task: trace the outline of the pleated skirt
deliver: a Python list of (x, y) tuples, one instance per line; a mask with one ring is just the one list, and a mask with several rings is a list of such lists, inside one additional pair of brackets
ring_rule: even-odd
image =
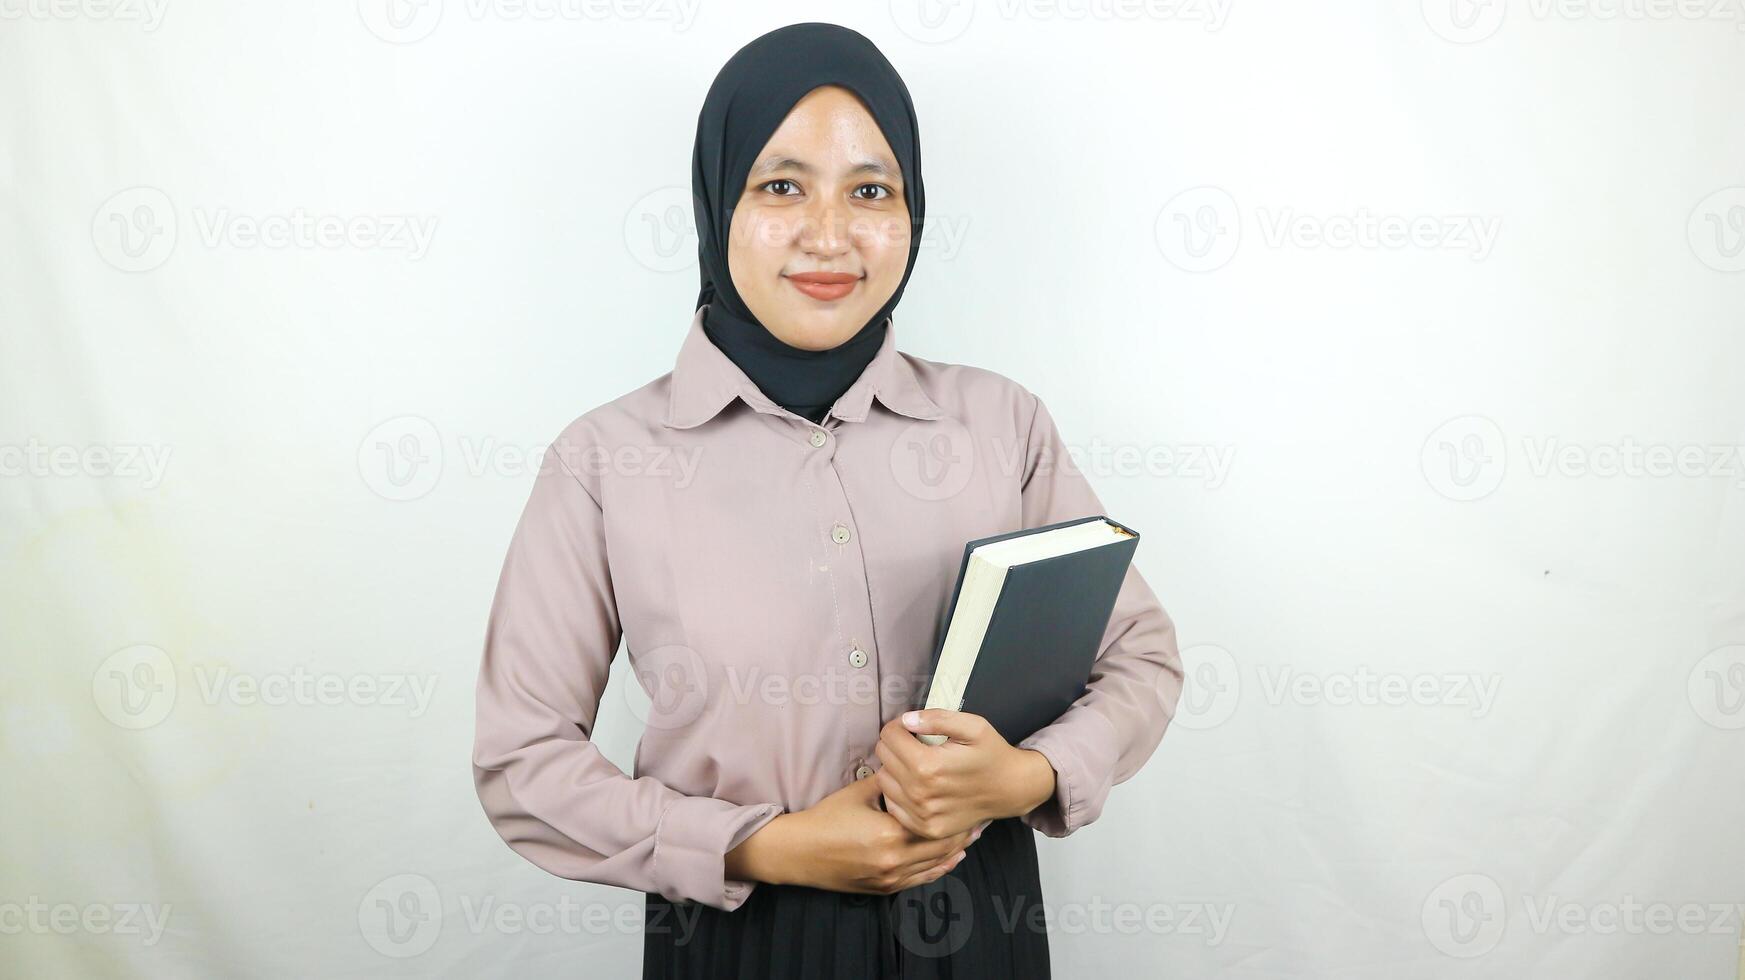
[(665, 980), (818, 980), (822, 978), (900, 980), (1048, 980), (1050, 965), (1034, 831), (1016, 817), (991, 822), (957, 867), (936, 881), (887, 896), (854, 895), (800, 886), (759, 884), (741, 907), (729, 913), (700, 903), (673, 903), (656, 893), (646, 893), (643, 978)]

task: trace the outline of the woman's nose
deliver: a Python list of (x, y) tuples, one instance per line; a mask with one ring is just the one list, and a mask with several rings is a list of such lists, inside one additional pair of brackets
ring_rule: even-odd
[(832, 255), (846, 253), (852, 239), (847, 226), (848, 215), (834, 201), (811, 205), (802, 220), (800, 232), (800, 246), (808, 251)]

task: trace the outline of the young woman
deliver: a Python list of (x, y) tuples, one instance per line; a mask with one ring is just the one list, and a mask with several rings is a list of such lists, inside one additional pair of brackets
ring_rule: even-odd
[[(1182, 688), (1173, 624), (1135, 568), (1126, 573), (1087, 692), (1057, 721), (1012, 746), (974, 713), (908, 710), (926, 676), (965, 540), (1104, 512), (1039, 398), (994, 371), (916, 358), (895, 349), (892, 314), (916, 261), (925, 211), (916, 116), (905, 84), (868, 38), (835, 24), (801, 23), (770, 32), (735, 53), (713, 83), (700, 114), (692, 169), (703, 288), (673, 371), (576, 418), (551, 445), (510, 545), (490, 617), (478, 688), (474, 776), (484, 809), (510, 847), (552, 874), (646, 891), (645, 977), (1048, 977), (1050, 968), (1034, 833), (1063, 837), (1097, 818), (1112, 785), (1131, 777), (1158, 744)], [(652, 701), (631, 779), (589, 741), (619, 639)], [(937, 746), (916, 739), (920, 732), (950, 736)]]

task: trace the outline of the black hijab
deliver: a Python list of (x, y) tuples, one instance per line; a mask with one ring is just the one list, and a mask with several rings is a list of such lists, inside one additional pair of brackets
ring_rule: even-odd
[[(703, 327), (707, 336), (774, 402), (817, 423), (835, 402), (858, 378), (883, 343), (890, 313), (902, 295), (918, 255), (924, 212), (917, 119), (907, 88), (891, 64), (868, 38), (846, 27), (817, 21), (788, 25), (758, 37), (733, 55), (715, 78), (699, 115), (693, 162), (693, 193), (702, 286), (695, 308), (707, 305)], [(812, 89), (828, 84), (842, 85), (860, 97), (881, 130), (902, 171), (911, 232), (907, 267), (892, 297), (852, 337), (834, 348), (816, 351), (791, 346), (773, 335), (746, 307), (733, 285), (727, 259), (728, 232), (751, 166), (793, 106)]]

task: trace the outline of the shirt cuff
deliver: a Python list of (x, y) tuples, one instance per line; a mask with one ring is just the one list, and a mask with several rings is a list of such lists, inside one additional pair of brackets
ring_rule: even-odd
[(730, 911), (737, 909), (750, 895), (756, 883), (725, 878), (725, 855), (784, 811), (776, 804), (739, 805), (715, 798), (682, 796), (666, 805), (656, 826), (652, 865), (653, 876), (663, 896), (674, 902), (693, 901)]
[(1119, 738), (1112, 723), (1097, 710), (1076, 704), (1054, 722), (1021, 741), (1016, 748), (1036, 750), (1049, 761), (1056, 774), (1056, 791), (1051, 798), (1022, 817), (1023, 823), (1050, 837), (1064, 837), (1098, 818), (1113, 784), (1114, 767), (1119, 757)]

